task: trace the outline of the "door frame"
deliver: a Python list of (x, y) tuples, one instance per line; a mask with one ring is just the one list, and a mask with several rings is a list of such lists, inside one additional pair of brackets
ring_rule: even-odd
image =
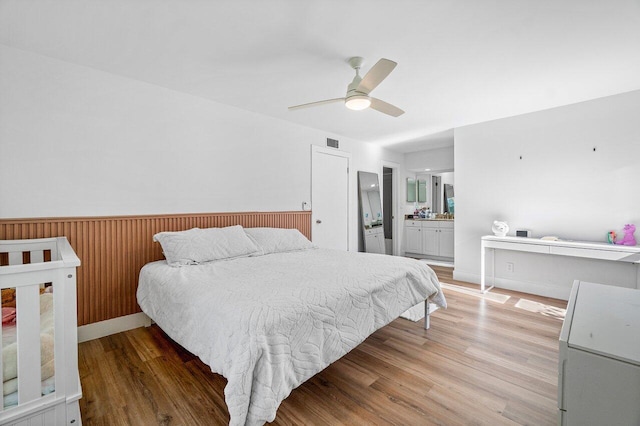
[(311, 151), (310, 183), (311, 205), (311, 239), (313, 239), (314, 208), (313, 181), (313, 173), (314, 155), (323, 154), (347, 158), (347, 182), (348, 186), (347, 191), (347, 209), (346, 213), (347, 225), (347, 251), (350, 251), (352, 246), (351, 241), (351, 229), (352, 231), (351, 218), (352, 201), (351, 192), (353, 187), (351, 171), (352, 156), (350, 152), (343, 151), (333, 148), (328, 148), (311, 144)]
[[(392, 221), (392, 232), (393, 238), (392, 251), (392, 255), (401, 255), (400, 247), (401, 239), (399, 230), (401, 221), (399, 220), (398, 201), (400, 178), (399, 180), (400, 167), (400, 163), (387, 160), (382, 160), (380, 166), (380, 176), (384, 177), (384, 167), (392, 169), (392, 212), (393, 216)], [(382, 194), (383, 198), (384, 194)]]

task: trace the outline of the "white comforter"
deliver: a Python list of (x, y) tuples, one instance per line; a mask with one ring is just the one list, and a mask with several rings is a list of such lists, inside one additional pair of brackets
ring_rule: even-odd
[(178, 268), (170, 267), (163, 261), (146, 264), (141, 271), (137, 296), (140, 306), (169, 336), (209, 365), (213, 371), (227, 378), (225, 397), (232, 425), (261, 424), (275, 419), (277, 408), (292, 390), (361, 343), (369, 335), (398, 317), (404, 311), (429, 297), (442, 308), (447, 306), (435, 274), (425, 263), (407, 258), (319, 249), (302, 251), (236, 259)]

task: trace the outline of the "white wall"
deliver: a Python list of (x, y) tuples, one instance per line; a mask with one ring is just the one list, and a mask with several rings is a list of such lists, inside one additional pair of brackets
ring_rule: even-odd
[(455, 183), (455, 179), (454, 172), (445, 172), (447, 173), (442, 173), (436, 174), (441, 177), (441, 183), (443, 187), (446, 184), (454, 185)]
[[(605, 241), (608, 230), (620, 231), (626, 222), (640, 224), (640, 198), (637, 193), (640, 174), (640, 90), (623, 94), (553, 109), (455, 129), (455, 189), (456, 199), (455, 278), (479, 282), (480, 260), (480, 236), (491, 233), (492, 220), (498, 219), (507, 221), (513, 235), (517, 228), (531, 229), (534, 236), (555, 235), (565, 239)], [(497, 252), (496, 271), (502, 286), (565, 298), (573, 279), (577, 278), (630, 286), (635, 285), (635, 270), (628, 265), (601, 263), (512, 252)], [(516, 270), (511, 275), (506, 272), (505, 262), (513, 262)]]
[(405, 166), (408, 170), (429, 168), (432, 172), (445, 171), (450, 171), (454, 169), (454, 146), (432, 149), (431, 149), (408, 153), (404, 154), (405, 162)]
[[(402, 162), (402, 156), (376, 147), (142, 82), (0, 45), (0, 218), (8, 218), (248, 211), (274, 211), (301, 210), (301, 202), (310, 200), (310, 144), (325, 146), (327, 137), (339, 139), (343, 150), (353, 153), (352, 171), (363, 170), (381, 173), (382, 159)], [(352, 173), (351, 232), (351, 247), (357, 247), (357, 212), (356, 173)]]

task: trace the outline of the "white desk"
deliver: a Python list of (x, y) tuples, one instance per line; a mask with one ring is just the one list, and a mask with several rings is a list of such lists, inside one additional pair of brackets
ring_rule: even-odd
[[(491, 289), (495, 283), (495, 253), (492, 257), (492, 286), (486, 289), (486, 249), (493, 249), (509, 250), (554, 255), (586, 258), (640, 264), (640, 246), (626, 246), (595, 242), (575, 241), (567, 240), (551, 241), (534, 238), (518, 237), (512, 237), (482, 236), (481, 241), (481, 292), (485, 293)], [(638, 276), (635, 283), (639, 283)]]

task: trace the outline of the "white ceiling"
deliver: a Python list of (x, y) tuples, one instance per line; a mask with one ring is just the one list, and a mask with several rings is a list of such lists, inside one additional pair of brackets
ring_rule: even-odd
[[(452, 143), (452, 128), (610, 95), (640, 89), (640, 0), (429, 0), (310, 1), (292, 0), (268, 1), (143, 0), (0, 0), (0, 43), (214, 100), (222, 103), (359, 140), (376, 143), (404, 153)], [(364, 73), (382, 56), (400, 64), (372, 94), (407, 111), (401, 118), (391, 118), (373, 110), (349, 111), (341, 103), (288, 112), (287, 106), (343, 96), (354, 74), (346, 61), (350, 56), (364, 56)]]

